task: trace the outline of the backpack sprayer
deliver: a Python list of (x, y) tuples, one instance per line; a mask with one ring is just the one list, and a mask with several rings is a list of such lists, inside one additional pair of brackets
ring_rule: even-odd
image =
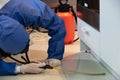
[[(75, 12), (74, 11), (73, 7), (69, 4), (68, 5), (68, 0), (63, 0), (59, 0), (59, 4), (56, 8), (55, 6), (55, 12), (58, 16), (62, 18), (65, 24), (66, 32), (66, 36), (64, 40), (64, 43), (67, 44), (73, 43), (75, 41), (79, 39), (80, 38), (78, 38), (74, 40), (75, 34), (75, 28), (77, 21), (77, 17)], [(64, 1), (64, 3), (62, 2)]]

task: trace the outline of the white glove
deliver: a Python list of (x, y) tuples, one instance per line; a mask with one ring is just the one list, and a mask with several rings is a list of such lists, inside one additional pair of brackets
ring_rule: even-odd
[(56, 67), (61, 65), (61, 61), (58, 59), (50, 58), (52, 59), (48, 59), (45, 61), (47, 65), (49, 65), (53, 67)]
[(26, 73), (30, 73), (33, 74), (34, 73), (35, 74), (43, 72), (45, 70), (43, 68), (39, 68), (45, 66), (47, 64), (43, 63), (39, 62), (40, 63), (33, 63), (22, 65), (20, 67), (20, 73), (24, 73), (22, 74)]

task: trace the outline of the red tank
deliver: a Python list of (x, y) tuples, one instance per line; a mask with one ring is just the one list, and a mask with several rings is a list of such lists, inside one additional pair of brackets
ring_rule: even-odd
[(67, 5), (68, 0), (66, 0), (66, 3), (64, 4), (60, 1), (62, 0), (59, 0), (60, 5), (58, 5), (55, 9), (55, 13), (63, 19), (65, 24), (66, 30), (66, 36), (64, 40), (65, 45), (66, 44), (69, 44), (73, 42), (74, 41), (75, 33), (75, 28), (76, 22), (75, 22), (77, 18), (76, 19), (76, 15), (73, 9), (73, 7), (68, 4)]
[(75, 20), (73, 15), (72, 12), (57, 12), (57, 15), (61, 17), (64, 21), (66, 29), (66, 36), (64, 42), (65, 44), (69, 44), (73, 42), (75, 34)]

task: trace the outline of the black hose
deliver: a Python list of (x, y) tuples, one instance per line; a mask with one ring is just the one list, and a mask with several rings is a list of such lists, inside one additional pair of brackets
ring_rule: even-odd
[(28, 53), (26, 51), (25, 56), (26, 54), (27, 63), (30, 63), (30, 60), (28, 56)]
[(21, 63), (22, 64), (28, 64), (25, 62), (23, 62), (16, 59), (11, 56), (7, 56), (17, 62)]

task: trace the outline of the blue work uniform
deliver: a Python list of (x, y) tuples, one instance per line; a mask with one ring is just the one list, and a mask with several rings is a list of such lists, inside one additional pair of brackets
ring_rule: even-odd
[[(65, 27), (64, 21), (51, 10), (46, 4), (39, 0), (10, 0), (4, 7), (0, 9), (0, 15), (5, 15), (12, 18), (17, 21), (25, 27), (31, 26), (32, 27), (42, 27), (48, 30), (48, 34), (51, 38), (49, 40), (48, 55), (48, 59), (51, 58), (60, 59), (60, 61), (63, 57), (64, 49), (64, 40), (66, 32)], [(1, 73), (7, 70), (6, 67), (1, 67), (1, 64), (7, 64), (2, 61), (0, 61), (0, 73)], [(11, 69), (14, 69), (15, 67), (11, 65), (14, 65), (12, 64), (8, 65), (5, 66), (10, 66), (10, 65), (12, 66)], [(1, 48), (3, 47), (1, 46), (0, 46)], [(2, 43), (1, 41), (0, 44)], [(14, 75), (14, 72), (13, 73)]]

